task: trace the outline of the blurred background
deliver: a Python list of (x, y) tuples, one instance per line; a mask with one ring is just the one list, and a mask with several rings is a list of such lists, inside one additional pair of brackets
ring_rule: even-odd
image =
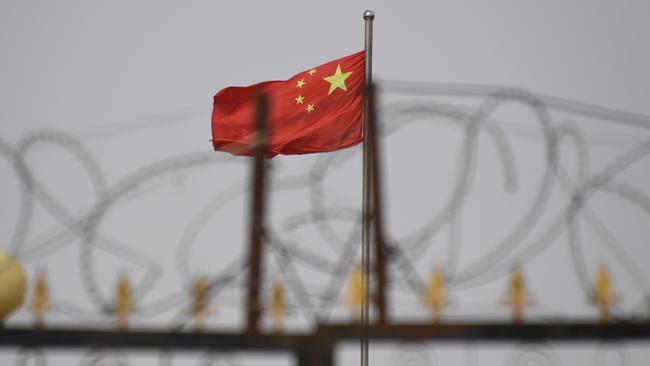
[[(606, 268), (615, 295), (610, 319), (647, 319), (650, 315), (650, 224), (650, 103), (650, 41), (650, 4), (641, 1), (620, 3), (587, 1), (530, 3), (498, 1), (476, 3), (359, 1), (298, 2), (128, 1), (97, 2), (59, 1), (0, 2), (0, 193), (0, 248), (19, 259), (27, 276), (26, 303), (5, 321), (5, 327), (33, 325), (30, 309), (37, 273), (45, 274), (51, 300), (44, 326), (114, 328), (113, 305), (119, 278), (127, 278), (133, 292), (132, 328), (189, 329), (193, 283), (203, 276), (213, 282), (206, 328), (211, 331), (239, 331), (244, 327), (245, 271), (250, 159), (212, 151), (210, 125), (213, 94), (227, 86), (286, 79), (298, 72), (363, 49), (363, 10), (375, 10), (373, 77), (378, 83), (386, 226), (388, 239), (404, 256), (390, 267), (389, 312), (393, 322), (432, 322), (422, 292), (438, 272), (443, 274), (450, 303), (441, 316), (443, 322), (511, 321), (511, 309), (504, 304), (510, 288), (512, 268), (519, 266), (532, 304), (525, 310), (524, 321), (598, 321), (599, 313), (592, 300), (601, 268)], [(282, 320), (286, 332), (310, 333), (318, 322), (343, 323), (356, 321), (348, 306), (350, 275), (360, 260), (361, 152), (359, 146), (334, 153), (276, 157), (270, 162), (268, 228), (262, 296), (270, 307), (274, 287), (282, 287), (287, 314)], [(453, 343), (371, 345), (371, 364), (400, 365), (644, 365), (650, 353), (648, 342), (533, 344)], [(163, 364), (291, 365), (292, 355), (129, 352), (104, 354), (84, 349), (66, 351), (0, 349), (0, 364)], [(336, 348), (337, 365), (358, 363), (358, 344), (349, 343)], [(268, 313), (263, 319), (264, 330), (272, 327)]]

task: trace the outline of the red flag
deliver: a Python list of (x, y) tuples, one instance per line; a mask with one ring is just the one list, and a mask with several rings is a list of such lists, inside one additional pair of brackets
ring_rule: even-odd
[(257, 94), (267, 94), (269, 102), (267, 121), (269, 137), (267, 144), (267, 157), (272, 157), (278, 154), (301, 154), (332, 151), (352, 146), (362, 141), (362, 119), (364, 84), (364, 52), (362, 51), (304, 71), (285, 81), (268, 81), (245, 87), (228, 87), (218, 92), (214, 97), (214, 106), (212, 116), (212, 142), (215, 150), (227, 151), (239, 155), (252, 155), (252, 150), (246, 148), (252, 141)]

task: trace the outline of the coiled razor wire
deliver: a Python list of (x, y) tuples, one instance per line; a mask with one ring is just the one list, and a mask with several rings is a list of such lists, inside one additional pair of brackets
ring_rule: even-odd
[[(621, 173), (650, 154), (650, 139), (631, 148), (600, 171), (592, 173), (584, 134), (574, 122), (553, 121), (548, 107), (569, 111), (581, 111), (590, 116), (645, 129), (650, 123), (637, 115), (623, 114), (537, 95), (519, 89), (499, 88), (474, 90), (467, 86), (466, 95), (484, 98), (478, 107), (472, 108), (434, 100), (386, 103), (381, 109), (379, 133), (384, 139), (415, 121), (431, 123), (451, 123), (462, 131), (463, 137), (456, 160), (458, 168), (453, 183), (453, 191), (444, 205), (418, 228), (405, 236), (386, 240), (388, 264), (398, 275), (390, 286), (419, 296), (425, 285), (416, 266), (442, 230), (449, 229), (445, 274), (451, 291), (480, 286), (506, 275), (514, 264), (529, 261), (551, 245), (565, 229), (577, 278), (586, 293), (592, 291), (580, 236), (581, 229), (586, 223), (624, 266), (646, 299), (650, 298), (650, 283), (637, 264), (588, 202), (596, 195), (607, 194), (638, 208), (642, 214), (650, 217), (650, 195), (617, 178)], [(162, 276), (162, 268), (154, 259), (101, 231), (103, 218), (121, 203), (131, 200), (151, 182), (170, 179), (174, 174), (241, 162), (227, 154), (208, 152), (188, 153), (163, 159), (135, 170), (114, 184), (108, 185), (99, 163), (81, 141), (68, 134), (53, 130), (38, 130), (27, 134), (13, 146), (0, 138), (0, 155), (9, 163), (21, 184), (18, 216), (8, 250), (23, 261), (31, 261), (51, 255), (76, 239), (80, 240), (78, 263), (83, 288), (95, 309), (89, 311), (69, 302), (55, 301), (54, 309), (84, 322), (110, 322), (112, 302), (102, 295), (93, 258), (95, 249), (101, 249), (145, 270), (145, 276), (134, 285), (133, 292), (137, 306), (134, 320), (144, 320), (175, 309), (186, 309), (194, 277), (190, 257), (199, 234), (225, 206), (249, 193), (250, 185), (243, 181), (236, 182), (207, 201), (186, 226), (176, 246), (176, 270), (183, 286), (158, 299), (151, 299), (148, 294)], [(309, 209), (291, 214), (268, 228), (265, 242), (285, 281), (289, 298), (308, 321), (324, 321), (338, 303), (346, 276), (356, 261), (361, 215), (358, 206), (332, 205), (326, 178), (360, 153), (359, 148), (320, 155), (306, 173), (295, 175), (274, 174), (269, 185), (270, 192), (305, 190), (309, 196)], [(515, 163), (517, 159), (503, 127), (493, 116), (496, 110), (508, 104), (521, 105), (530, 111), (544, 144), (545, 158), (542, 175), (532, 201), (518, 223), (486, 253), (468, 265), (459, 267), (463, 213), (480, 163), (478, 137), (484, 131), (496, 147), (505, 191), (516, 194), (520, 185)], [(67, 152), (81, 164), (94, 190), (94, 201), (78, 213), (70, 210), (37, 179), (28, 161), (29, 152), (42, 145), (50, 145)], [(210, 296), (241, 288), (248, 263), (244, 258), (237, 258), (210, 274)], [(333, 260), (291, 239), (292, 233), (304, 227), (314, 227), (321, 240), (339, 255)], [(536, 236), (531, 236), (533, 229), (538, 228), (552, 192), (560, 187), (570, 196), (564, 210)], [(31, 231), (36, 201), (58, 220), (57, 225), (32, 242), (27, 243), (27, 234)], [(560, 144), (576, 147), (578, 161), (574, 170), (560, 164)], [(303, 279), (299, 267), (310, 268), (326, 277), (324, 287), (312, 286)], [(434, 95), (447, 87), (452, 95), (464, 94), (448, 85), (428, 90)], [(334, 226), (336, 222), (349, 223), (347, 234)], [(413, 88), (424, 94), (428, 89)], [(642, 309), (643, 303), (631, 308)]]

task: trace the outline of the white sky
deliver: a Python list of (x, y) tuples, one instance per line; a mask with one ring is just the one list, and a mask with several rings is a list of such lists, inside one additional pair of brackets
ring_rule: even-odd
[[(491, 84), (525, 88), (532, 92), (650, 116), (650, 39), (650, 2), (561, 1), (527, 2), (389, 1), (268, 1), (264, 2), (168, 1), (1, 1), (0, 4), (0, 141), (15, 146), (26, 133), (41, 128), (56, 129), (80, 137), (100, 164), (109, 187), (144, 165), (178, 154), (210, 150), (210, 113), (213, 94), (223, 87), (287, 78), (304, 69), (363, 49), (363, 9), (375, 10), (374, 75), (376, 79), (452, 83)], [(249, 168), (239, 158), (237, 164), (193, 171), (186, 180), (176, 174), (176, 185), (165, 177), (146, 186), (139, 197), (113, 208), (101, 224), (101, 231), (150, 256), (165, 272), (144, 302), (154, 302), (180, 288), (184, 279), (176, 272), (177, 246), (188, 223), (219, 191), (240, 186)], [(390, 232), (396, 238), (406, 237), (443, 205), (452, 188), (461, 134), (443, 123), (432, 126), (417, 122), (391, 135), (386, 144)], [(499, 160), (489, 137), (481, 135), (476, 187), (465, 211), (460, 267), (473, 263), (519, 219), (531, 201), (542, 174), (543, 147), (529, 111), (504, 110), (506, 134), (512, 139), (522, 191), (515, 198), (503, 193)], [(541, 305), (536, 311), (541, 315), (595, 316), (575, 278), (564, 236), (525, 269)], [(241, 253), (244, 239), (246, 199), (239, 196), (199, 233), (190, 255), (193, 271), (210, 273)], [(74, 212), (88, 208), (94, 201), (91, 185), (77, 162), (57, 149), (39, 149), (27, 155), (38, 179), (63, 206)], [(590, 139), (591, 175), (649, 136), (649, 132), (560, 113), (555, 122), (574, 121)], [(647, 213), (605, 195), (593, 205), (640, 266), (649, 259)], [(59, 252), (25, 263), (30, 278), (38, 267), (48, 269), (54, 297), (67, 298), (90, 312), (93, 305), (82, 290), (77, 265), (79, 242), (74, 238)], [(456, 293), (456, 315), (490, 313), (507, 318), (507, 312), (496, 305), (507, 284), (505, 278), (478, 288)], [(4, 203), (0, 209), (0, 242), (10, 242), (19, 212), (20, 187), (12, 166), (0, 160), (0, 187)], [(358, 154), (327, 181), (329, 203), (351, 203), (359, 198)], [(146, 272), (95, 250), (98, 281), (106, 298), (112, 296), (116, 272), (127, 269), (136, 280)], [(306, 208), (307, 192), (284, 192), (272, 198), (272, 222), (280, 227), (283, 219)], [(612, 270), (626, 304), (631, 307), (643, 296), (622, 263), (612, 262)], [(317, 157), (275, 158), (275, 178), (305, 172)], [(583, 222), (586, 258), (591, 275), (597, 263), (611, 257)], [(32, 242), (60, 223), (38, 205), (27, 240)], [(650, 185), (647, 160), (622, 174), (621, 180), (643, 191)], [(237, 327), (240, 323), (236, 296), (212, 319), (214, 327)], [(397, 318), (427, 319), (415, 296), (396, 299), (399, 307)], [(418, 266), (424, 279), (432, 265), (443, 262), (448, 231), (435, 240), (441, 243)], [(550, 222), (566, 198), (560, 193), (549, 200), (550, 213), (540, 222)], [(560, 159), (569, 171), (577, 159), (571, 147), (565, 147)], [(336, 255), (322, 242), (309, 248), (333, 259)], [(632, 365), (649, 355), (646, 347), (632, 351)], [(294, 240), (313, 240), (313, 231), (292, 233)], [(98, 138), (97, 136), (142, 125), (131, 133)], [(30, 320), (27, 311), (18, 312), (14, 320), (18, 325)], [(474, 107), (480, 100), (441, 99)], [(292, 314), (291, 327), (305, 326), (299, 314)], [(144, 323), (166, 325), (170, 314)], [(0, 360), (13, 360), (14, 352), (0, 353)], [(318, 286), (326, 280), (306, 273)], [(70, 324), (73, 320), (59, 315), (55, 321)], [(344, 308), (335, 314), (338, 319), (347, 319)], [(574, 353), (568, 360), (585, 361)], [(217, 254), (212, 246), (215, 241), (221, 245)], [(492, 307), (485, 311), (486, 297)], [(268, 267), (277, 274), (276, 263)]]

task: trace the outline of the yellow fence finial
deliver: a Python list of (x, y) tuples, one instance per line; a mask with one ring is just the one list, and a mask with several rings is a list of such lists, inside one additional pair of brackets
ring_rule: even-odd
[(623, 300), (617, 295), (614, 292), (609, 271), (607, 265), (604, 263), (600, 263), (598, 267), (594, 287), (594, 292), (592, 296), (592, 302), (598, 307), (599, 313), (599, 318), (601, 322), (608, 322), (610, 319), (610, 313), (612, 306), (619, 303)]
[(518, 323), (522, 323), (525, 308), (534, 304), (532, 299), (528, 294), (526, 288), (525, 281), (521, 267), (519, 265), (515, 265), (512, 269), (508, 293), (503, 301), (503, 304), (508, 305), (512, 308), (512, 312), (513, 322)]
[(279, 333), (283, 331), (283, 321), (286, 314), (286, 306), (283, 286), (281, 280), (276, 280), (273, 284), (271, 294), (271, 298), (269, 310), (271, 319), (271, 326), (273, 332)]
[(442, 269), (438, 268), (432, 272), (423, 296), (423, 302), (431, 311), (433, 323), (439, 323), (442, 318), (442, 312), (444, 307), (448, 306), (450, 302), (447, 294), (445, 277)]
[(128, 316), (133, 313), (134, 309), (133, 301), (129, 284), (128, 275), (123, 274), (119, 277), (116, 289), (116, 297), (114, 309), (118, 329), (123, 330), (128, 329)]
[(208, 279), (204, 276), (200, 276), (195, 281), (192, 288), (192, 295), (193, 299), (191, 313), (194, 320), (194, 330), (198, 332), (202, 332), (205, 326), (205, 320), (213, 313), (209, 306), (209, 298), (208, 294), (210, 285)]
[(34, 316), (34, 326), (37, 328), (42, 328), (44, 324), (45, 314), (50, 308), (49, 291), (44, 270), (37, 271), (33, 294), (29, 309), (31, 310)]
[(353, 317), (355, 321), (360, 322), (361, 318), (361, 313), (364, 297), (364, 278), (362, 269), (359, 265), (355, 265), (352, 269), (349, 279), (347, 300), (346, 302), (351, 311)]

